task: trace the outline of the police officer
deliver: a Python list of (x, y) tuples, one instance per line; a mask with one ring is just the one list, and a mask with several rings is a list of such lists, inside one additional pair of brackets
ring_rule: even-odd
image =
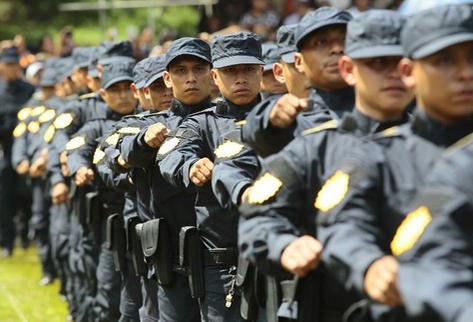
[[(237, 214), (221, 207), (211, 191), (210, 180), (212, 176), (213, 161), (219, 153), (216, 149), (223, 141), (224, 134), (234, 131), (237, 126), (236, 122), (243, 120), (251, 109), (259, 102), (259, 85), (262, 75), (261, 46), (255, 35), (248, 33), (238, 33), (214, 38), (212, 45), (212, 61), (213, 65), (212, 76), (224, 99), (222, 103), (214, 107), (192, 115), (180, 125), (179, 130), (184, 136), (170, 136), (157, 154), (165, 158), (159, 164), (163, 178), (174, 185), (192, 189), (198, 189), (196, 204), (197, 224), (203, 249), (203, 270), (205, 285), (205, 294), (201, 301), (201, 313), (203, 321), (241, 321), (238, 307), (239, 301), (235, 285), (237, 257), (236, 240)], [(166, 144), (177, 143), (166, 149)], [(193, 262), (189, 265), (199, 265)], [(197, 268), (191, 267), (191, 271)]]
[[(173, 42), (166, 55), (164, 61), (159, 62), (166, 69), (153, 75), (147, 82), (148, 94), (153, 102), (153, 106), (160, 112), (148, 115), (139, 119), (139, 125), (145, 127), (137, 135), (125, 137), (120, 145), (120, 153), (126, 166), (138, 169), (133, 177), (137, 180), (138, 204), (138, 211), (144, 222), (155, 218), (164, 219), (170, 235), (170, 245), (160, 244), (158, 248), (170, 248), (172, 252), (169, 262), (160, 264), (178, 268), (179, 259), (179, 234), (181, 227), (195, 225), (195, 214), (194, 210), (195, 192), (172, 186), (164, 180), (154, 162), (158, 149), (162, 144), (168, 132), (175, 133), (178, 127), (189, 114), (210, 107), (210, 68), (211, 58), (208, 44), (198, 39), (192, 38), (182, 38)], [(187, 277), (182, 269), (174, 269), (170, 280), (161, 280), (158, 291), (159, 311), (159, 321), (200, 321), (199, 308), (196, 298), (192, 298)], [(149, 277), (144, 280), (144, 286), (149, 298), (152, 298), (153, 284)], [(171, 88), (174, 94), (169, 111), (164, 108), (168, 103)], [(149, 272), (159, 273), (160, 267), (152, 267)], [(169, 89), (164, 89), (163, 84)]]
[[(308, 105), (307, 101), (289, 94), (283, 96), (277, 100), (265, 101), (250, 114), (242, 132), (243, 141), (249, 144), (260, 155), (264, 157), (279, 151), (296, 136), (304, 130), (312, 127), (320, 122), (320, 112), (329, 113), (334, 117), (339, 117), (345, 112), (352, 110), (354, 101), (353, 90), (341, 77), (338, 67), (338, 60), (343, 55), (346, 25), (351, 18), (350, 13), (334, 8), (320, 8), (305, 15), (303, 19), (299, 22), (295, 33), (296, 45), (298, 52), (294, 54), (295, 65), (298, 70), (305, 73), (310, 80), (313, 89), (310, 95), (312, 103)], [(276, 142), (273, 140), (277, 136)]]
[[(102, 99), (106, 102), (108, 110), (105, 118), (93, 120), (86, 123), (73, 137), (66, 145), (68, 170), (70, 174), (74, 179), (75, 184), (79, 187), (83, 187), (89, 184), (96, 178), (93, 163), (94, 154), (98, 145), (98, 140), (108, 132), (111, 126), (123, 116), (133, 113), (136, 105), (130, 86), (133, 80), (132, 71), (134, 64), (117, 60), (113, 60), (103, 67), (102, 76), (102, 88), (100, 92)], [(121, 213), (123, 209), (123, 194), (106, 187), (99, 179), (96, 186), (103, 206), (103, 213), (100, 211), (89, 214), (93, 219), (98, 220), (97, 227), (91, 227), (94, 239), (98, 249), (98, 262), (96, 274), (97, 284), (96, 294), (87, 297), (82, 305), (84, 318), (95, 320), (117, 320), (119, 316), (120, 286), (120, 275), (115, 271), (112, 253), (106, 246), (104, 235), (106, 217), (114, 213)]]
[[(342, 280), (346, 287), (363, 292), (375, 303), (381, 303), (393, 308), (409, 300), (401, 298), (397, 284), (398, 261), (392, 256), (400, 249), (390, 249), (389, 244), (396, 231), (408, 210), (408, 205), (426, 177), (442, 149), (451, 145), (472, 132), (472, 97), (465, 95), (470, 89), (473, 75), (471, 61), (468, 57), (472, 47), (471, 36), (472, 13), (470, 6), (443, 6), (414, 15), (406, 22), (402, 34), (402, 44), (406, 57), (399, 63), (404, 83), (416, 90), (418, 110), (414, 119), (406, 125), (392, 128), (372, 139), (381, 146), (381, 155), (363, 153), (333, 173), (349, 179), (343, 193), (327, 207), (318, 208), (324, 213), (320, 218), (325, 218), (322, 223), (321, 235), (325, 242), (324, 260)], [(381, 318), (387, 307), (372, 305), (373, 319)], [(430, 39), (420, 36), (428, 30), (432, 35)]]
[(268, 43), (262, 45), (263, 60), (265, 63), (263, 71), (263, 78), (260, 86), (261, 88), (261, 94), (263, 99), (267, 99), (267, 98), (275, 95), (280, 96), (287, 93), (287, 89), (284, 83), (280, 83), (275, 77), (273, 73), (273, 68), (274, 64), (278, 61), (279, 57), (278, 50), (278, 46), (273, 43)]
[[(354, 112), (345, 114), (339, 122), (332, 120), (308, 130), (279, 153), (263, 161), (263, 172), (244, 195), (241, 210), (246, 219), (239, 223), (239, 242), (242, 255), (251, 260), (259, 269), (287, 280), (287, 271), (305, 280), (297, 286), (286, 282), (283, 287), (283, 298), (286, 302), (281, 311), (281, 315), (294, 318), (295, 314), (301, 321), (310, 321), (317, 318), (323, 321), (336, 321), (341, 319), (344, 312), (357, 298), (356, 293), (345, 291), (320, 261), (322, 246), (318, 239), (316, 221), (319, 215), (314, 205), (321, 184), (341, 160), (348, 155), (350, 150), (363, 143), (358, 137), (366, 136), (406, 121), (405, 108), (412, 98), (412, 94), (402, 83), (396, 68), (402, 53), (400, 42), (401, 19), (396, 13), (385, 11), (373, 11), (348, 23), (346, 43), (346, 55), (341, 58), (340, 65), (343, 77), (355, 87), (356, 101)], [(384, 70), (376, 69), (370, 63), (382, 59)], [(330, 191), (328, 197), (336, 198), (340, 186)], [(395, 86), (400, 92), (393, 93), (381, 89)], [(298, 309), (289, 305), (298, 300)], [(369, 82), (369, 87), (361, 86)]]
[(16, 115), (19, 110), (30, 98), (34, 92), (34, 87), (20, 78), (19, 54), (15, 47), (9, 47), (4, 49), (0, 55), (0, 70), (1, 74), (0, 87), (0, 99), (2, 106), (0, 114), (1, 122), (0, 130), (2, 155), (0, 163), (0, 186), (1, 192), (0, 203), (4, 209), (0, 217), (0, 246), (3, 252), (2, 255), (11, 256), (13, 251), (15, 232), (13, 220), (15, 213), (16, 176), (14, 170), (11, 165), (11, 152), (13, 141), (12, 132), (16, 123)]

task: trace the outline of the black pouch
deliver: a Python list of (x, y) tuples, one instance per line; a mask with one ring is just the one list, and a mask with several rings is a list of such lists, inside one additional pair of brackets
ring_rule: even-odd
[(141, 228), (140, 238), (142, 246), (142, 250), (146, 260), (152, 262), (155, 268), (158, 282), (162, 285), (168, 285), (173, 282), (174, 277), (173, 266), (173, 261), (170, 242), (170, 234), (166, 222), (164, 218), (160, 218), (158, 219), (154, 219), (144, 223)]
[(258, 302), (256, 298), (256, 271), (246, 259), (239, 257), (237, 269), (236, 282), (236, 286), (240, 288), (241, 292), (241, 300), (240, 313), (243, 318), (248, 321), (252, 321), (257, 319), (258, 312), (259, 308), (258, 306)]
[(140, 218), (136, 215), (125, 218), (126, 249), (131, 256), (132, 262), (135, 272), (137, 276), (147, 276), (147, 272), (148, 270), (145, 261), (142, 249), (141, 241), (137, 233), (136, 226), (142, 222)]
[(92, 192), (88, 192), (86, 195), (86, 212), (87, 214), (86, 218), (86, 222), (93, 235), (95, 242), (99, 245), (102, 241), (102, 217), (103, 209), (101, 199), (99, 193), (96, 191)]
[(205, 294), (204, 271), (202, 248), (199, 233), (196, 227), (190, 226), (182, 227), (179, 236), (179, 265), (187, 271), (190, 289), (192, 298), (202, 298)]
[(125, 272), (126, 270), (126, 247), (124, 226), (123, 217), (121, 214), (114, 214), (107, 217), (106, 236), (107, 248), (112, 250), (114, 261), (116, 271)]

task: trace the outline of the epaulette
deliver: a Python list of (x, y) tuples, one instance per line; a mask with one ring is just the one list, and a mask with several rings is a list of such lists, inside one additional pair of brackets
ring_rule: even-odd
[(92, 92), (90, 93), (84, 94), (80, 96), (79, 95), (79, 100), (82, 100), (91, 98), (95, 98), (97, 94), (96, 92)]
[(303, 131), (302, 135), (305, 136), (323, 131), (337, 129), (339, 124), (337, 120), (333, 119), (333, 120), (328, 121), (321, 124), (315, 127)]
[(449, 147), (447, 148), (446, 153), (450, 153), (449, 154), (459, 150), (473, 143), (473, 133), (471, 133), (467, 135), (459, 140), (455, 143)]
[(374, 135), (372, 136), (373, 140), (381, 140), (387, 138), (399, 137), (403, 136), (403, 134), (400, 127), (398, 126), (393, 126), (381, 132), (377, 133)]
[(190, 117), (202, 114), (214, 114), (215, 112), (215, 106), (211, 106), (213, 107), (210, 107), (206, 109), (189, 114), (188, 117)]

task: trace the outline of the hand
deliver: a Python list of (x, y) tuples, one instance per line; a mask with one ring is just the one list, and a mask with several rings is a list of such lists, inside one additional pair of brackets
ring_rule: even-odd
[(167, 132), (168, 134), (168, 128), (167, 130), (166, 126), (161, 123), (157, 123), (148, 127), (148, 128), (145, 133), (144, 140), (147, 145), (152, 148), (159, 148), (166, 138)]
[(199, 160), (191, 167), (189, 174), (189, 178), (196, 186), (200, 187), (202, 186), (210, 180), (212, 176), (212, 172), (214, 165), (208, 158), (203, 158)]
[(288, 127), (293, 124), (298, 114), (308, 108), (307, 100), (301, 99), (292, 94), (286, 94), (279, 99), (276, 104), (273, 108), (270, 114), (270, 122), (272, 126), (283, 129)]
[(240, 205), (245, 202), (247, 201), (249, 192), (250, 192), (250, 187), (248, 186), (243, 189), (245, 189), (241, 194), (240, 199), (240, 203), (239, 203)]
[(323, 248), (320, 242), (311, 236), (306, 235), (299, 238), (294, 241), (287, 246), (282, 253), (281, 258), (281, 264), (284, 269), (300, 277), (306, 276), (309, 272), (317, 267), (320, 261)]
[(119, 165), (124, 168), (127, 169), (131, 167), (125, 162), (125, 161), (122, 156), (123, 155), (120, 155), (117, 160), (118, 165)]
[(29, 170), (29, 173), (32, 178), (33, 176), (33, 178), (42, 176), (46, 169), (47, 160), (42, 156), (40, 156), (31, 166)]
[(396, 259), (391, 256), (384, 256), (371, 264), (366, 273), (364, 281), (364, 289), (371, 299), (383, 304), (393, 307), (403, 303), (398, 291), (396, 282), (399, 265)]
[(81, 167), (76, 173), (75, 177), (75, 181), (76, 185), (80, 187), (89, 184), (94, 178), (94, 174), (93, 170), (87, 167)]
[(29, 171), (29, 167), (30, 165), (28, 160), (24, 160), (20, 162), (16, 168), (16, 172), (20, 175), (26, 175)]
[(60, 155), (59, 157), (61, 169), (61, 172), (64, 177), (69, 177), (69, 170), (67, 164), (67, 151), (63, 151)]
[(53, 204), (59, 204), (64, 203), (68, 201), (69, 193), (69, 189), (68, 187), (65, 183), (62, 182), (55, 184), (52, 189), (51, 194)]

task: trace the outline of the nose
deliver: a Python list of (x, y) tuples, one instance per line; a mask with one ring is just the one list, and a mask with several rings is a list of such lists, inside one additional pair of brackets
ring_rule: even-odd
[(339, 39), (332, 41), (331, 52), (332, 55), (343, 55), (344, 51), (344, 41)]

